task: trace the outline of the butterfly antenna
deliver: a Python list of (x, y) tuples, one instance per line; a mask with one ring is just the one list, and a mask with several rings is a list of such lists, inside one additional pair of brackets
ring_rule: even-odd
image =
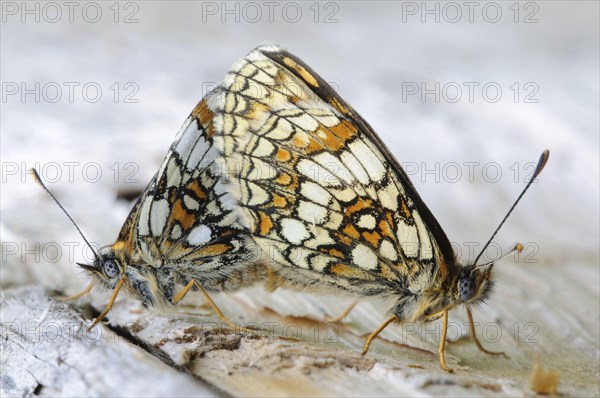
[(60, 203), (57, 199), (44, 184), (36, 170), (32, 167), (31, 172), (33, 176), (36, 183), (41, 186), (44, 190), (54, 201), (66, 215), (71, 222), (75, 227), (83, 239), (90, 248), (94, 254), (95, 258), (99, 258), (99, 257), (94, 249), (75, 222), (65, 209)]
[(501, 260), (509, 256), (516, 251), (516, 252), (521, 253), (524, 248), (524, 246), (520, 243), (516, 243), (510, 251), (497, 259), (491, 261), (487, 263), (476, 266), (477, 267), (483, 267), (492, 264)]
[[(534, 181), (541, 172), (545, 166), (548, 160), (549, 156), (549, 150), (545, 150), (541, 155), (535, 170), (530, 180), (525, 187), (507, 213), (501, 222), (476, 258), (473, 264), (475, 266), (480, 258), (492, 241), (505, 222), (521, 199), (525, 193), (529, 188)], [(515, 245), (515, 250), (517, 247)]]

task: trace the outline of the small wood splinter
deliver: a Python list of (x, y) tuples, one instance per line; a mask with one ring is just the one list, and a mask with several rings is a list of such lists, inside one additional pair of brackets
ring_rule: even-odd
[(560, 371), (553, 369), (547, 369), (542, 366), (539, 355), (539, 354), (534, 357), (534, 366), (529, 381), (531, 390), (532, 390), (538, 394), (549, 395), (558, 395), (558, 387), (560, 380)]

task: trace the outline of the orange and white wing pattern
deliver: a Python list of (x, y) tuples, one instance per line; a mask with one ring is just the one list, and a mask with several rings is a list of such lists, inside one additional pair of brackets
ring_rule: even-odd
[(409, 292), (417, 293), (426, 286), (436, 271), (446, 272), (455, 263), (449, 241), (399, 165), (372, 129), (329, 85), (298, 58), (275, 46), (264, 46), (258, 48), (234, 65), (220, 88), (212, 94), (217, 101), (209, 101), (209, 107), (214, 114), (214, 126), (222, 139), (227, 169), (235, 170), (236, 184), (240, 190), (240, 202), (253, 237), (288, 282), (306, 287), (332, 286), (363, 295)]
[(128, 264), (144, 264), (168, 274), (167, 279), (184, 284), (193, 278), (212, 291), (234, 289), (255, 282), (271, 272), (261, 273), (259, 265), (268, 264), (288, 283), (305, 287), (331, 286), (362, 295), (418, 293), (428, 285), (435, 272), (446, 272), (456, 264), (449, 241), (397, 162), (372, 129), (329, 85), (298, 58), (275, 46), (264, 46), (256, 49), (234, 65), (221, 85), (198, 104), (179, 132), (160, 169), (131, 212), (112, 248), (126, 254)]
[(207, 290), (217, 291), (235, 289), (258, 278), (248, 273), (248, 264), (254, 262), (256, 250), (252, 251), (253, 244), (244, 232), (248, 229), (239, 210), (239, 190), (228, 183), (227, 174), (222, 173), (223, 159), (222, 140), (217, 137), (212, 114), (207, 105), (210, 95), (197, 105), (180, 130), (159, 170), (134, 207), (125, 223), (113, 248), (127, 254), (129, 264), (136, 265), (144, 264), (164, 273), (172, 282), (186, 284), (192, 279), (198, 280)]

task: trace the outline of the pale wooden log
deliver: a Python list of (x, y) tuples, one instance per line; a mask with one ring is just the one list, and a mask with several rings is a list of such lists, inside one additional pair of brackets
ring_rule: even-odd
[(157, 348), (149, 352), (102, 325), (88, 332), (85, 326), (91, 324), (80, 314), (81, 309), (57, 301), (41, 287), (22, 287), (3, 291), (1, 299), (2, 321), (2, 368), (0, 378), (2, 397), (14, 397), (38, 395), (48, 396), (214, 396), (220, 393), (199, 379), (176, 368), (170, 359), (163, 355), (163, 360), (159, 359), (160, 352)]
[[(447, 344), (447, 362), (457, 373), (449, 374), (440, 369), (436, 355), (439, 322), (430, 323), (418, 333), (412, 325), (390, 325), (374, 343), (371, 351), (365, 358), (359, 354), (365, 336), (384, 319), (386, 304), (378, 301), (362, 303), (340, 324), (329, 324), (322, 320), (344, 309), (349, 300), (283, 291), (267, 294), (259, 286), (231, 295), (215, 295), (215, 301), (232, 320), (244, 326), (256, 325), (262, 330), (249, 334), (224, 327), (209, 308), (203, 308), (201, 294), (192, 292), (173, 312), (159, 313), (143, 309), (138, 302), (123, 295), (119, 297), (107, 318), (112, 329), (100, 325), (103, 338), (91, 344), (76, 336), (74, 342), (38, 342), (20, 343), (20, 336), (6, 327), (12, 323), (48, 321), (73, 322), (77, 325), (99, 313), (108, 300), (108, 294), (92, 293), (91, 303), (95, 311), (90, 312), (90, 297), (70, 304), (58, 303), (41, 288), (10, 289), (4, 293), (2, 302), (3, 330), (3, 395), (30, 395), (39, 384), (43, 395), (148, 395), (223, 394), (235, 396), (355, 396), (379, 395), (390, 396), (439, 395), (532, 396), (528, 380), (533, 368), (533, 355), (540, 353), (544, 367), (557, 369), (561, 375), (560, 393), (579, 396), (595, 396), (598, 384), (598, 341), (593, 338), (597, 330), (596, 287), (590, 283), (566, 285), (559, 292), (547, 286), (557, 284), (570, 273), (566, 267), (546, 265), (543, 283), (539, 275), (540, 267), (505, 266), (499, 274), (499, 285), (492, 304), (474, 310), (478, 334), (487, 326), (488, 334), (480, 337), (485, 348), (507, 352), (509, 359), (482, 354), (469, 340), (465, 314), (460, 310), (451, 312), (449, 338), (459, 341)], [(594, 315), (588, 319), (580, 306), (586, 301)], [(490, 341), (494, 331), (502, 332), (496, 342)], [(520, 334), (516, 340), (512, 332), (516, 323)], [(214, 390), (202, 385), (198, 379), (206, 381)], [(577, 297), (577, 302), (567, 300), (568, 295)], [(586, 272), (584, 265), (576, 275)]]

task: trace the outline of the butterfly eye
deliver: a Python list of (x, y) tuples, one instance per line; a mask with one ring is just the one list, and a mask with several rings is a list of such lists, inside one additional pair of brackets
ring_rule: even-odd
[(472, 278), (463, 278), (459, 280), (460, 300), (462, 301), (466, 301), (472, 298), (475, 294), (475, 284)]
[(114, 278), (119, 275), (120, 271), (115, 261), (113, 260), (105, 260), (103, 264), (103, 271), (105, 275), (109, 278)]

